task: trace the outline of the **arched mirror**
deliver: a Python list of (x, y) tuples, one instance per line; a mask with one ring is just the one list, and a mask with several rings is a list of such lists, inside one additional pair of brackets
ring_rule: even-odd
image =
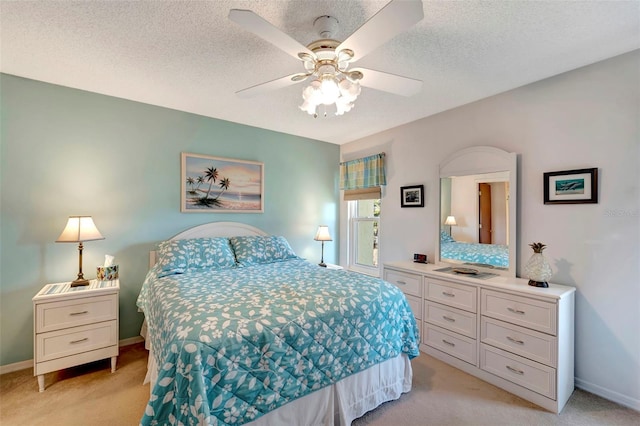
[(480, 271), (515, 277), (516, 273), (516, 229), (517, 155), (492, 147), (481, 146), (464, 149), (455, 153), (442, 162), (439, 168), (440, 186), (440, 210), (436, 248), (436, 263), (454, 267), (462, 271)]

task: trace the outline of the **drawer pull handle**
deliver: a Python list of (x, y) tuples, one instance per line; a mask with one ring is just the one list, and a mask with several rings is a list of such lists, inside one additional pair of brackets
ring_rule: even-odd
[(524, 341), (513, 338), (509, 336), (505, 337), (510, 341), (517, 344), (524, 345)]
[(90, 311), (84, 310), (86, 311), (74, 312), (70, 313), (71, 316), (73, 316), (86, 314)]
[(399, 280), (398, 279), (397, 284), (403, 285), (406, 285), (406, 282), (404, 281)]
[(442, 318), (447, 321), (451, 322), (455, 322), (456, 320), (453, 318), (449, 317), (445, 315), (443, 315)]
[(506, 368), (512, 372), (520, 375), (524, 375), (524, 371), (521, 370), (507, 365)]
[(521, 310), (515, 309), (511, 307), (506, 308), (511, 312), (514, 313), (522, 315), (526, 313), (525, 312)]
[(446, 340), (442, 339), (442, 342), (452, 347), (455, 347), (455, 344)]
[(455, 294), (453, 293), (448, 292), (444, 291), (441, 293), (445, 296), (450, 297), (455, 297)]
[(71, 341), (70, 344), (74, 344), (83, 342), (88, 340), (89, 339), (85, 337), (85, 338), (77, 340)]

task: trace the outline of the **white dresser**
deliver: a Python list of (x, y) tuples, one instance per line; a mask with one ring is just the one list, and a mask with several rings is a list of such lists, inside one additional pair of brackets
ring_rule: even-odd
[[(421, 350), (458, 368), (556, 413), (561, 411), (574, 389), (574, 287), (549, 284), (549, 288), (538, 288), (527, 285), (528, 280), (498, 276), (482, 280), (471, 276), (435, 271), (446, 267), (427, 264), (420, 264), (407, 261), (384, 263), (384, 278), (404, 291), (417, 319), (421, 321)], [(419, 297), (421, 305), (415, 305)]]
[(118, 314), (119, 280), (107, 281), (92, 280), (88, 286), (71, 288), (69, 283), (46, 284), (33, 299), (34, 321), (34, 375), (38, 377), (39, 391), (44, 391), (44, 374), (54, 371), (102, 359), (111, 358), (111, 371), (115, 372), (118, 353)]

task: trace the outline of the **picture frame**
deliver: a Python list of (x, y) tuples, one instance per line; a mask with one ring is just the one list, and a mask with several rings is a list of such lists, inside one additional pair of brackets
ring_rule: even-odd
[(264, 163), (260, 162), (226, 158), (207, 155), (182, 152), (181, 157), (181, 212), (186, 213), (264, 213)]
[(579, 169), (544, 173), (543, 181), (544, 189), (544, 204), (569, 204), (598, 203), (598, 168), (587, 168), (585, 169)]
[(401, 187), (401, 207), (424, 207), (424, 185), (415, 185), (411, 186), (405, 186)]

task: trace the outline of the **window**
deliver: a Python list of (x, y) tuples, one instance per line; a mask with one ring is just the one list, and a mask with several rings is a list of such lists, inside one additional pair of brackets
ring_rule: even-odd
[(380, 199), (373, 200), (357, 200), (348, 202), (349, 228), (348, 250), (349, 252), (349, 265), (352, 270), (370, 275), (379, 276), (378, 260), (379, 248), (379, 242), (378, 238), (379, 232)]

